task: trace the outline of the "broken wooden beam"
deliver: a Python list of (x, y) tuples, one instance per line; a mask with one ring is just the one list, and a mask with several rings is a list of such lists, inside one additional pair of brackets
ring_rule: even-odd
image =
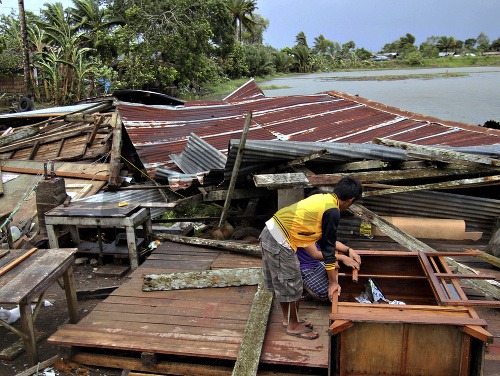
[(273, 297), (273, 293), (265, 289), (261, 283), (254, 298), (250, 311), (237, 358), (232, 374), (232, 376), (248, 376), (257, 375), (258, 368), (269, 317), (272, 305)]
[(453, 163), (481, 164), (494, 167), (500, 167), (500, 160), (472, 154), (454, 151), (455, 150), (420, 145), (383, 138), (374, 138), (372, 143), (401, 148), (404, 150), (412, 151), (423, 154), (421, 157), (425, 159), (425, 155), (429, 155), (432, 160), (439, 160), (448, 163), (455, 162)]
[(261, 258), (262, 255), (259, 245), (253, 245), (247, 244), (231, 241), (223, 241), (193, 237), (182, 236), (170, 234), (156, 234), (157, 240), (167, 240), (179, 243), (195, 245), (201, 245), (199, 246), (218, 248), (237, 253), (240, 253)]
[(232, 269), (223, 269), (189, 272), (158, 274), (143, 275), (143, 291), (164, 291), (184, 289), (199, 288), (226, 287), (249, 285), (257, 285), (262, 277), (262, 268), (236, 268)]
[(255, 175), (253, 179), (256, 187), (265, 187), (269, 189), (294, 188), (303, 188), (336, 185), (344, 176), (348, 175), (356, 178), (364, 184), (374, 182), (378, 183), (405, 180), (454, 176), (463, 176), (477, 173), (477, 169), (472, 168), (456, 169), (450, 169), (446, 168), (438, 169), (432, 169), (425, 168), (421, 169), (398, 170), (380, 171), (373, 171), (348, 173), (324, 174), (309, 175), (301, 173), (263, 174)]
[(372, 170), (384, 168), (388, 167), (390, 163), (379, 160), (366, 160), (364, 161), (360, 161), (347, 163), (333, 166), (332, 171), (336, 173), (341, 172), (349, 172), (365, 170)]
[(373, 191), (367, 191), (363, 192), (363, 197), (376, 196), (406, 192), (422, 190), (439, 189), (447, 189), (455, 187), (460, 188), (469, 188), (473, 186), (492, 185), (500, 184), (500, 175), (496, 175), (494, 176), (488, 176), (479, 178), (467, 179), (463, 179), (444, 182), (425, 184), (412, 186), (392, 188)]
[(253, 112), (249, 111), (246, 117), (242, 133), (239, 143), (237, 152), (231, 176), (229, 185), (226, 196), (224, 205), (219, 222), (219, 227), (223, 225), (226, 219), (227, 214), (229, 210), (232, 197), (232, 193), (235, 187), (239, 172), (247, 137), (252, 119), (252, 113)]

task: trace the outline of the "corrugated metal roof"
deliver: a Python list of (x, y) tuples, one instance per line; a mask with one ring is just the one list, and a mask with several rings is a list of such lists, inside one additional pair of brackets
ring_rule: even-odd
[(142, 160), (150, 170), (154, 170), (157, 166), (173, 168), (173, 162), (167, 155), (181, 153), (191, 133), (195, 133), (222, 153), (227, 154), (230, 139), (240, 139), (247, 111), (252, 111), (252, 121), (247, 140), (284, 140), (306, 142), (334, 142), (370, 144), (375, 137), (381, 137), (424, 145), (447, 145), (452, 147), (484, 145), (500, 145), (500, 131), (486, 128), (431, 118), (390, 107), (358, 97), (354, 97), (335, 92), (312, 95), (266, 98), (253, 79), (251, 80), (217, 104), (210, 102), (203, 104), (190, 105), (187, 101), (186, 106), (173, 108), (154, 108), (146, 106), (131, 106), (124, 104), (117, 107), (128, 133)]
[(221, 153), (207, 142), (203, 140), (195, 134), (193, 132), (189, 138), (187, 143), (183, 151), (180, 155), (170, 155), (170, 156), (177, 166), (186, 174), (195, 174), (201, 171), (208, 171), (212, 169), (224, 169), (227, 159), (225, 155)]
[[(135, 203), (146, 203), (165, 202), (164, 198), (158, 189), (146, 189), (142, 190), (124, 190), (113, 192), (101, 192), (77, 201), (90, 202), (98, 202), (115, 203), (126, 202), (130, 204)], [(165, 213), (167, 209), (163, 208), (152, 208), (150, 210), (152, 219), (159, 217)]]

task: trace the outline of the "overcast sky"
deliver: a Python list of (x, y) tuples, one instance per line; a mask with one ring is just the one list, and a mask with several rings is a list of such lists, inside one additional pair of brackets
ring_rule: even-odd
[[(490, 38), (490, 42), (500, 37), (500, 0), (355, 0), (257, 0), (257, 13), (270, 21), (270, 25), (264, 36), (264, 43), (279, 49), (294, 46), (296, 34), (302, 31), (306, 34), (309, 46), (314, 46), (314, 38), (322, 34), (328, 39), (341, 44), (353, 40), (358, 48), (364, 47), (373, 52), (378, 52), (385, 44), (397, 40), (408, 32), (415, 36), (417, 46), (431, 36), (451, 36), (461, 40), (476, 38), (482, 31)], [(8, 14), (11, 9), (18, 10), (17, 0), (1, 0), (0, 9), (2, 14)], [(25, 0), (26, 10), (38, 11), (45, 2), (54, 3), (49, 0)], [(71, 0), (60, 0), (65, 7), (73, 5)]]
[(490, 38), (490, 42), (500, 37), (500, 0), (355, 0), (257, 0), (257, 13), (270, 21), (269, 29), (264, 33), (264, 43), (279, 49), (294, 46), (296, 35), (301, 31), (305, 33), (310, 47), (314, 46), (314, 38), (322, 34), (328, 39), (341, 44), (353, 40), (358, 48), (364, 47), (373, 52), (378, 52), (385, 44), (397, 40), (408, 32), (415, 36), (417, 46), (431, 36), (452, 36), (460, 40), (476, 38), (482, 31)]

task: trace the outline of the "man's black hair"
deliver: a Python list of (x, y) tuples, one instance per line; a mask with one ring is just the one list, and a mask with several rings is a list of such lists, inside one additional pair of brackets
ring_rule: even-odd
[(340, 200), (348, 200), (352, 198), (356, 201), (360, 199), (362, 195), (363, 190), (362, 185), (359, 180), (353, 177), (347, 176), (341, 179), (335, 186), (333, 191)]

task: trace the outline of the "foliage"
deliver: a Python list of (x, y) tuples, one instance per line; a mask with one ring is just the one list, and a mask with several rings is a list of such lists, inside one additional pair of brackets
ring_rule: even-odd
[(423, 58), (422, 54), (418, 51), (412, 51), (408, 56), (406, 60), (407, 60), (408, 64), (413, 66), (416, 65), (422, 65), (423, 63)]
[(238, 42), (236, 42), (233, 51), (229, 55), (223, 62), (225, 66), (224, 69), (227, 75), (232, 79), (241, 77), (246, 76), (249, 71), (249, 68), (247, 64), (247, 60), (243, 46), (243, 45)]
[(256, 28), (257, 24), (253, 17), (253, 13), (257, 8), (255, 0), (226, 0), (227, 6), (231, 14), (234, 34), (236, 40), (242, 43), (242, 33), (243, 29), (253, 36), (254, 30)]
[(274, 49), (271, 47), (265, 46), (258, 44), (252, 45), (244, 45), (244, 53), (249, 74), (250, 77), (260, 76), (264, 76), (275, 73), (275, 70), (273, 58), (273, 53)]
[[(197, 0), (193, 1), (183, 0), (166, 0), (159, 3), (155, 1), (145, 2), (140, 6), (133, 6), (126, 12), (127, 24), (123, 31), (129, 44), (123, 46), (125, 57), (120, 66), (125, 73), (126, 83), (134, 77), (126, 71), (133, 70), (141, 75), (139, 79), (135, 79), (134, 86), (138, 87), (147, 80), (159, 81), (165, 86), (174, 85), (191, 89), (197, 89), (203, 84), (214, 80), (218, 73), (218, 68), (213, 58), (219, 55), (221, 46), (227, 49), (227, 29), (221, 28), (220, 25), (229, 24), (231, 20), (229, 12), (222, 0)], [(159, 63), (163, 67), (159, 70), (155, 68)]]
[(294, 59), (287, 51), (289, 50), (283, 50), (281, 51), (274, 51), (274, 65), (277, 72), (284, 73), (288, 73), (292, 71), (294, 64)]
[[(263, 45), (263, 34), (270, 22), (257, 13), (257, 0), (109, 0), (73, 0), (73, 6), (65, 8), (59, 3), (45, 3), (39, 16), (26, 11), (28, 41), (35, 101), (51, 100), (54, 104), (69, 103), (100, 94), (111, 88), (131, 88), (163, 91), (175, 86), (182, 97), (197, 97), (209, 86), (242, 83), (249, 77), (269, 76), (278, 73), (305, 73), (345, 69), (411, 67), (415, 65), (430, 66), (499, 65), (499, 60), (492, 56), (480, 56), (483, 51), (500, 51), (500, 38), (490, 42), (485, 33), (460, 41), (451, 36), (431, 36), (417, 48), (414, 35), (408, 33), (383, 47), (382, 52), (398, 52), (395, 60), (371, 62), (372, 53), (363, 47), (357, 48), (354, 40), (343, 44), (328, 39), (322, 34), (316, 37), (310, 48), (304, 31), (297, 33), (294, 46), (278, 49)], [(23, 68), (22, 43), (19, 22), (14, 16), (1, 16), (0, 21), (0, 74), (16, 74)], [(461, 58), (437, 58), (440, 51), (454, 53)]]

